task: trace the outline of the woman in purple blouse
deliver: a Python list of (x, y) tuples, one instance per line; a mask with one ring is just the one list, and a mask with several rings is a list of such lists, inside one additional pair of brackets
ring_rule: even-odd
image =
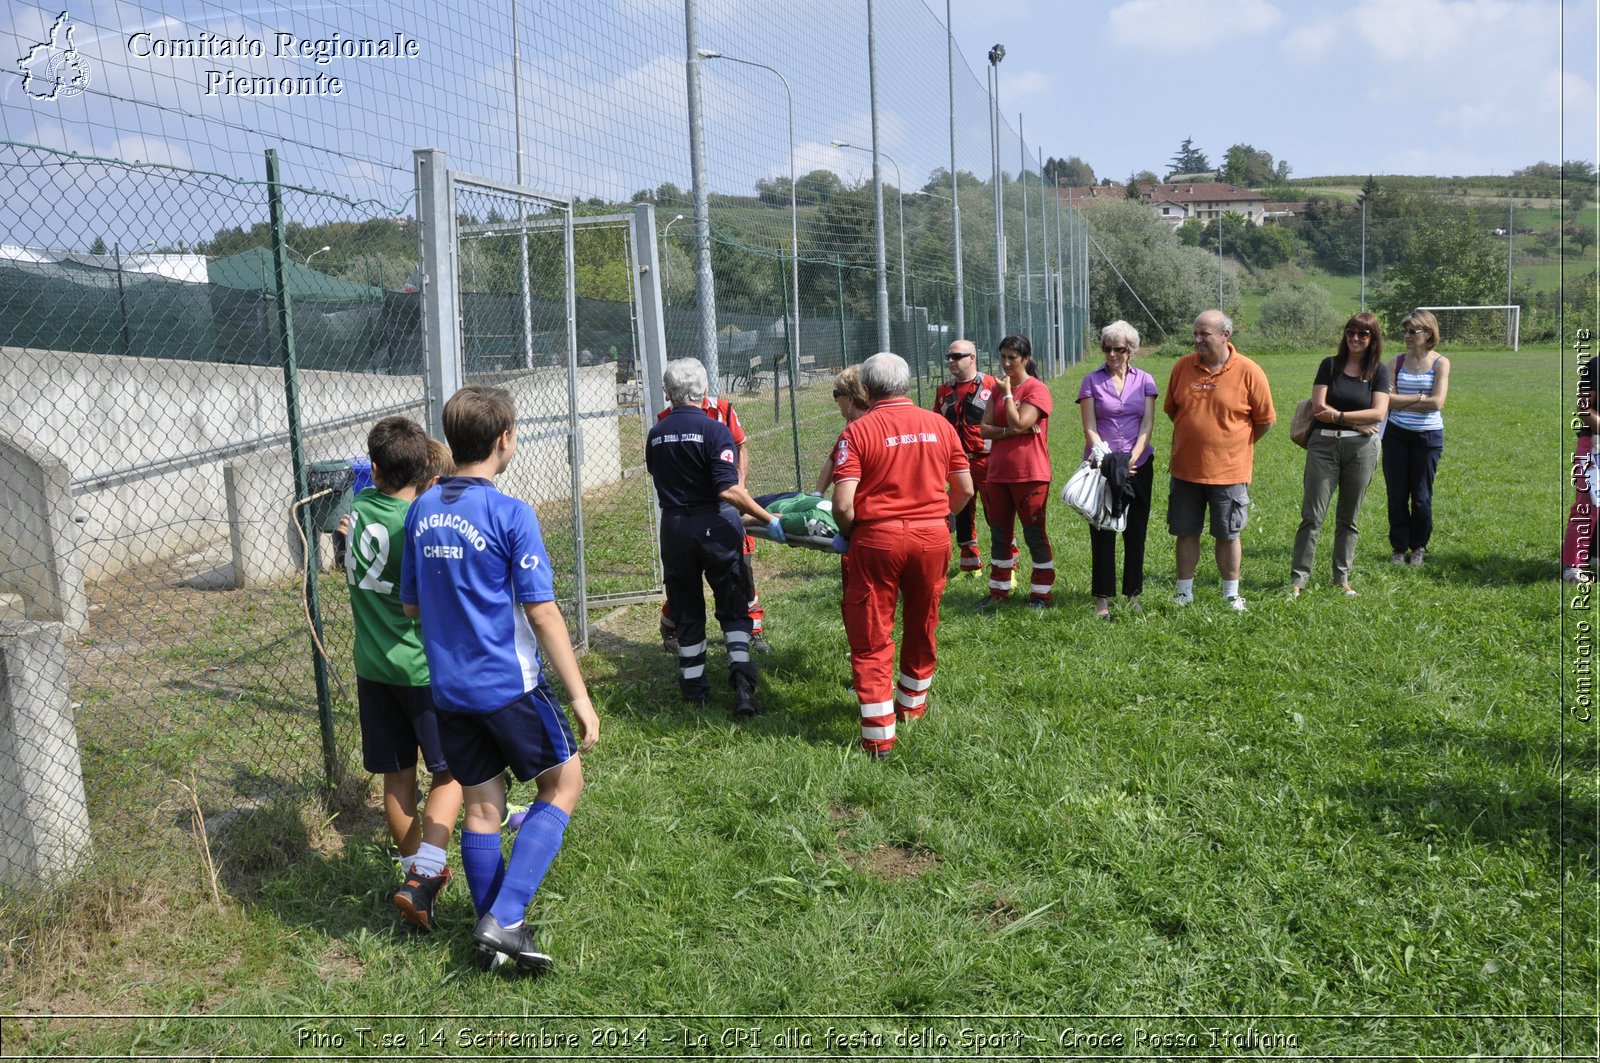
[[(1145, 542), (1151, 503), (1154, 468), (1150, 439), (1158, 390), (1152, 375), (1130, 364), (1140, 345), (1138, 333), (1128, 322), (1119, 320), (1103, 328), (1100, 340), (1106, 363), (1084, 377), (1078, 395), (1085, 437), (1084, 459), (1088, 460), (1095, 443), (1104, 442), (1113, 454), (1108, 460), (1126, 460), (1134, 500), (1127, 508), (1122, 589), (1130, 613), (1142, 612), (1138, 599), (1142, 591)], [(1116, 533), (1091, 527), (1092, 585), (1096, 617), (1110, 620), (1109, 600), (1115, 595), (1116, 575), (1115, 550)]]

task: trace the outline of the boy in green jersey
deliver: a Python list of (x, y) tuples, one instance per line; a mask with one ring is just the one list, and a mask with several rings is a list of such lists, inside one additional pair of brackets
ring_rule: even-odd
[[(451, 877), (445, 852), (462, 805), (462, 788), (450, 773), (441, 749), (418, 620), (406, 617), (398, 593), (404, 537), (404, 520), (412, 501), (442, 475), (453, 472), (443, 447), (432, 443), (419, 425), (404, 416), (382, 418), (370, 431), (367, 441), (374, 485), (357, 495), (347, 517), (346, 572), (355, 631), (354, 650), (364, 767), (383, 778), (385, 818), (401, 859), (404, 882), (392, 897), (405, 921), (426, 932), (434, 927), (434, 900)], [(417, 765), (419, 749), (433, 780), (421, 816), (418, 809)]]

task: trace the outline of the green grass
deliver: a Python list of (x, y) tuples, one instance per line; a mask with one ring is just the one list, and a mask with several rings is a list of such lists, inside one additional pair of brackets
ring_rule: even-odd
[[(1327, 542), (1305, 601), (1285, 596), (1304, 457), (1280, 426), (1259, 446), (1243, 563), (1248, 615), (1223, 608), (1209, 557), (1203, 557), (1195, 606), (1170, 607), (1171, 545), (1158, 515), (1151, 533), (1146, 616), (1091, 619), (1086, 525), (1053, 505), (1058, 609), (1039, 616), (1016, 604), (989, 618), (970, 612), (975, 589), (948, 590), (930, 712), (883, 765), (858, 754), (832, 557), (763, 544), (758, 555), (774, 655), (761, 661), (767, 716), (737, 725), (721, 692), (703, 712), (682, 705), (648, 605), (608, 616), (584, 665), (604, 721), (602, 743), (584, 764), (589, 787), (533, 912), (560, 967), (535, 984), (484, 976), (468, 969), (469, 900), (460, 882), (444, 894), (441, 934), (418, 940), (396, 930), (378, 823), (359, 799), (322, 813), (283, 808), (262, 849), (222, 837), (223, 904), (214, 907), (192, 842), (119, 896), (88, 884), (44, 918), (7, 919), (6, 1009), (23, 1013), (142, 1013), (160, 1018), (5, 1021), (8, 1053), (312, 1052), (310, 1037), (442, 1030), (451, 1053), (461, 1030), (581, 1035), (580, 1045), (544, 1054), (606, 1055), (587, 1032), (648, 1029), (650, 1053), (782, 1054), (785, 1027), (810, 1035), (815, 1056), (829, 1026), (884, 1036), (929, 1027), (939, 1036), (1021, 1030), (1020, 1055), (1106, 1055), (1082, 1035), (1190, 1034), (1204, 1056), (1211, 1026), (1297, 1037), (1300, 1055), (1592, 1055), (1595, 1047), (1595, 730), (1562, 714), (1557, 543), (1567, 492), (1553, 456), (1563, 444), (1561, 351), (1457, 353), (1433, 545), (1424, 569), (1389, 566), (1380, 483), (1369, 494), (1351, 601), (1327, 590)], [(759, 481), (793, 465), (789, 442), (758, 395), (745, 404)], [(1263, 358), (1282, 418), (1308, 390), (1320, 350)], [(1071, 399), (1082, 369), (1052, 384), (1059, 405), (1051, 440), (1058, 482), (1075, 464), (1081, 437)], [(802, 406), (804, 476), (813, 477), (838, 422), (821, 387)], [(725, 1028), (754, 1026), (760, 1049), (719, 1043)], [(630, 1040), (609, 1055), (648, 1055)], [(1167, 362), (1146, 365), (1164, 386)]]

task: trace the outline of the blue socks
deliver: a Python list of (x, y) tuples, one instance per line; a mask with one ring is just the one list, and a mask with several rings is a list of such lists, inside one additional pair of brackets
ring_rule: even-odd
[(505, 866), (501, 850), (501, 837), (499, 833), (480, 833), (463, 829), (460, 834), (460, 843), (463, 869), (476, 913), (481, 919), (500, 890), (505, 871)]
[[(560, 849), (569, 815), (551, 803), (535, 802), (515, 839), (509, 860), (504, 869), (503, 882), (497, 879), (488, 910), (503, 927), (522, 923), (528, 905)], [(473, 871), (466, 855), (468, 832), (462, 832), (463, 861), (471, 884)], [(498, 836), (480, 835), (484, 838), (494, 838), (498, 856)], [(478, 905), (478, 892), (473, 887), (474, 903)]]

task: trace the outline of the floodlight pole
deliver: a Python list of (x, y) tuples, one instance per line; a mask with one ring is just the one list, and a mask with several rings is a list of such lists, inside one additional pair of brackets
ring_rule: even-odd
[(704, 150), (704, 124), (700, 84), (701, 51), (697, 45), (697, 0), (684, 0), (686, 21), (686, 78), (690, 139), (690, 152), (696, 256), (696, 291), (699, 314), (699, 342), (701, 359), (706, 368), (710, 390), (715, 393), (718, 385), (719, 365), (714, 278), (711, 257), (711, 238), (709, 214), (709, 189)]
[[(765, 70), (777, 76), (785, 89), (788, 112), (789, 163), (791, 210), (791, 295), (793, 310), (792, 328), (786, 323), (790, 349), (789, 364), (790, 401), (792, 423), (798, 424), (797, 406), (795, 395), (797, 384), (797, 366), (800, 356), (800, 320), (798, 228), (794, 96), (789, 82), (782, 72), (769, 65), (728, 55), (714, 50), (698, 49), (697, 53), (700, 59), (720, 59)], [(792, 435), (794, 442), (794, 461), (797, 491), (803, 487), (797, 430)], [(778, 370), (774, 365), (774, 387), (778, 386)]]
[(868, 32), (870, 117), (873, 164), (873, 197), (876, 228), (874, 245), (876, 278), (876, 302), (879, 351), (890, 351), (892, 347), (887, 286), (886, 244), (883, 228), (883, 205), (880, 152), (874, 7), (873, 0), (866, 0)]
[[(900, 301), (901, 321), (909, 320), (907, 294), (905, 240), (904, 195), (901, 172), (896, 161), (885, 152), (878, 153), (895, 168), (897, 177), (898, 207), (899, 219)], [(832, 145), (836, 147), (866, 152), (870, 149), (839, 140), (832, 140)], [(876, 219), (881, 228), (881, 214)]]
[(1005, 258), (1000, 144), (998, 86), (998, 66), (1005, 56), (1004, 45), (996, 44), (988, 52), (989, 72), (991, 139), (991, 157), (993, 169), (995, 216), (996, 292), (997, 296), (996, 311), (997, 342), (1006, 335), (1005, 304)]
[(951, 0), (946, 0), (947, 30), (947, 54), (950, 138), (950, 175), (952, 214), (952, 239), (954, 270), (954, 307), (956, 338), (966, 338), (964, 286), (961, 244), (961, 227), (956, 158), (956, 142), (957, 130), (955, 108), (955, 52)]

